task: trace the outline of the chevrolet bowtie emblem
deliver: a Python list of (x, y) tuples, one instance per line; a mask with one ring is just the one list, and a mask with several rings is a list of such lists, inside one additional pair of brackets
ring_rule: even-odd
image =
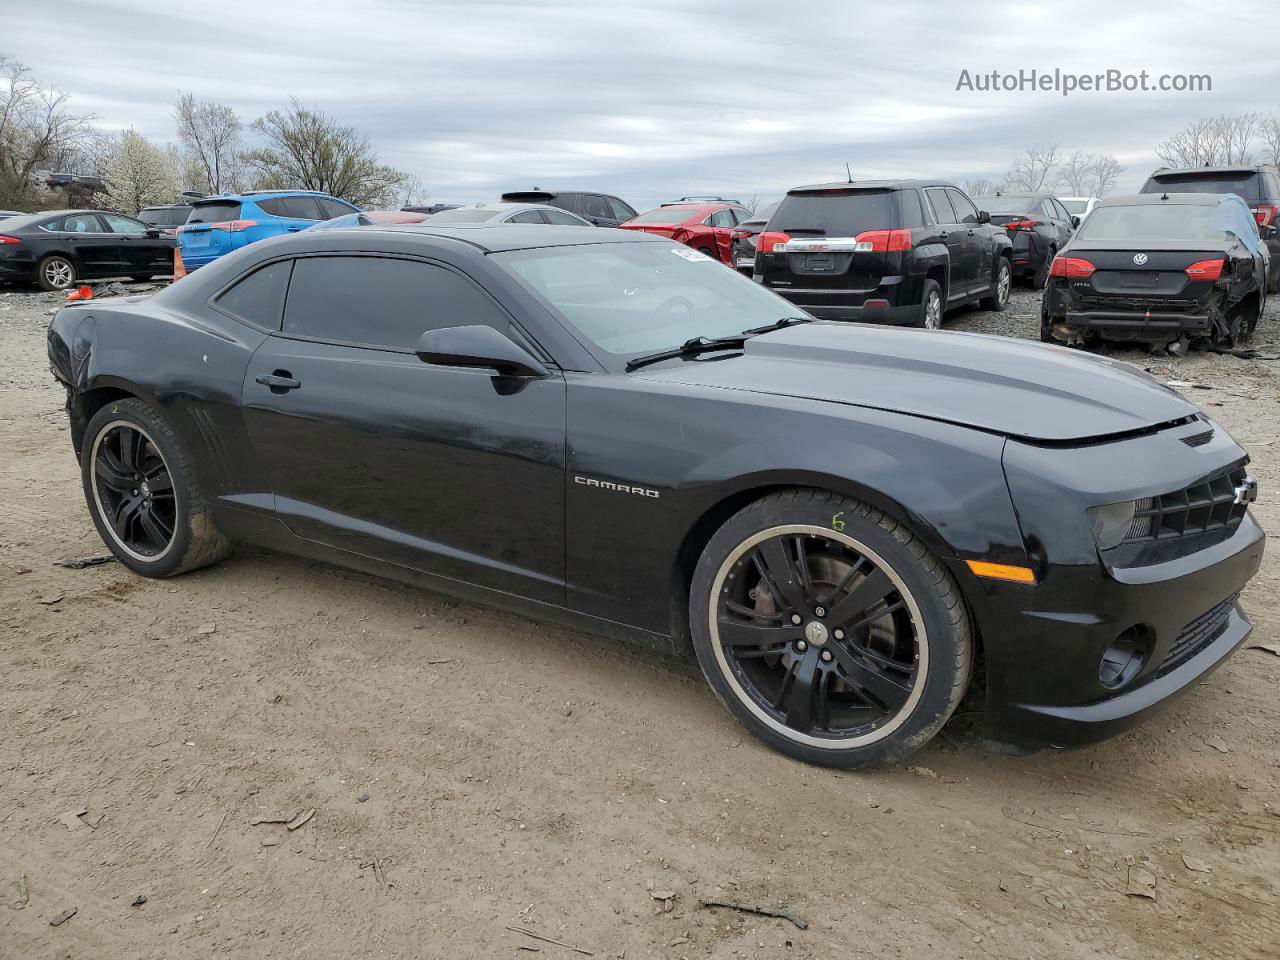
[(1236, 504), (1248, 504), (1256, 501), (1258, 493), (1257, 481), (1251, 478), (1246, 477), (1244, 481), (1234, 488), (1235, 497), (1233, 502)]

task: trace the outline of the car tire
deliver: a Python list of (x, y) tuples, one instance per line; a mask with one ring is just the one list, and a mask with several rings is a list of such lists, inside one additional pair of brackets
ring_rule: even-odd
[(150, 578), (167, 578), (209, 565), (229, 556), (233, 544), (217, 528), (196, 479), (192, 460), (167, 422), (145, 400), (130, 398), (105, 404), (88, 422), (81, 446), (82, 484), (92, 519), (103, 541), (120, 562), (134, 572)]
[(1266, 293), (1271, 294), (1275, 294), (1280, 293), (1280, 265), (1277, 265), (1271, 272), (1266, 284)]
[(1049, 272), (1052, 262), (1056, 255), (1056, 249), (1051, 247), (1048, 251), (1042, 263), (1038, 265), (1032, 274), (1031, 281), (1031, 286), (1033, 290), (1043, 290), (1047, 282)]
[(968, 612), (955, 581), (941, 563), (908, 528), (868, 505), (824, 490), (793, 489), (766, 496), (737, 512), (711, 537), (696, 566), (690, 587), (689, 616), (694, 649), (705, 677), (719, 699), (750, 732), (774, 749), (803, 762), (842, 768), (862, 767), (904, 758), (934, 737), (952, 714), (967, 689), (973, 668), (974, 648)]
[(926, 279), (922, 287), (919, 311), (915, 326), (927, 329), (941, 329), (945, 307), (941, 287), (935, 280)]
[(1042, 343), (1060, 343), (1052, 334), (1052, 323), (1048, 313), (1047, 308), (1042, 297), (1042, 305), (1040, 323), (1040, 339)]
[(76, 284), (78, 276), (75, 265), (69, 258), (56, 254), (44, 257), (39, 263), (36, 272), (36, 280), (41, 289), (51, 292), (65, 291)]
[(979, 305), (986, 310), (996, 312), (1003, 312), (1008, 304), (1012, 288), (1012, 267), (1008, 258), (1004, 256), (998, 256), (998, 263), (994, 272), (993, 286), (991, 295), (982, 299)]

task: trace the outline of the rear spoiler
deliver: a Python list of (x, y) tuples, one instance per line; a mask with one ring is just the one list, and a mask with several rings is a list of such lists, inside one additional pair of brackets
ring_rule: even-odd
[(515, 191), (501, 194), (502, 202), (529, 203), (547, 203), (555, 198), (557, 194), (553, 192), (537, 190)]

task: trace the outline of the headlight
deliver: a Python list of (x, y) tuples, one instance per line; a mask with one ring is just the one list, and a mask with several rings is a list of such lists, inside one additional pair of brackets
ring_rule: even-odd
[(1111, 549), (1127, 539), (1145, 537), (1150, 534), (1152, 520), (1151, 516), (1138, 516), (1139, 511), (1149, 510), (1153, 504), (1151, 498), (1145, 498), (1140, 500), (1119, 502), (1091, 508), (1089, 514), (1095, 539), (1100, 549), (1104, 550)]

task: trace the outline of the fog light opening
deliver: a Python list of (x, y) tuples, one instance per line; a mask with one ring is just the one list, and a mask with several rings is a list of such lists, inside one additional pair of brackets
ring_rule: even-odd
[(1124, 630), (1103, 653), (1099, 667), (1099, 680), (1104, 687), (1113, 690), (1119, 689), (1130, 683), (1141, 670), (1151, 651), (1153, 644), (1153, 634), (1149, 627), (1138, 625)]

